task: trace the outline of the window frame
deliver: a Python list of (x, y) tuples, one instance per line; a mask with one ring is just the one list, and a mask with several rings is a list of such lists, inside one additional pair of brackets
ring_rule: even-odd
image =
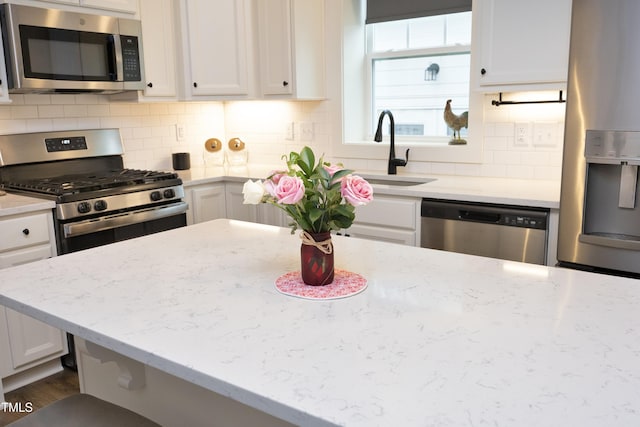
[[(367, 84), (366, 89), (366, 95), (368, 107), (366, 116), (367, 128), (366, 136), (373, 138), (373, 130), (371, 126), (378, 119), (375, 115), (375, 106), (373, 94), (373, 76), (374, 74), (373, 65), (376, 60), (395, 59), (418, 58), (433, 56), (441, 56), (461, 54), (467, 54), (471, 55), (471, 45), (455, 45), (444, 47), (409, 49), (386, 51), (380, 51), (372, 52), (370, 44), (372, 39), (371, 34), (372, 28), (367, 27), (366, 32), (367, 41), (366, 64)], [(414, 136), (396, 134), (396, 141), (406, 142), (418, 146), (441, 145), (447, 145), (451, 137), (447, 136), (426, 135)]]
[[(366, 70), (368, 62), (363, 59), (367, 56), (364, 18), (365, 14), (363, 0), (343, 0), (337, 7), (327, 9), (328, 31), (331, 40), (341, 48), (327, 50), (327, 81), (340, 81), (340, 85), (329, 85), (327, 107), (330, 120), (338, 125), (333, 128), (330, 141), (332, 155), (338, 158), (357, 160), (361, 160), (362, 167), (379, 169), (377, 165), (386, 164), (389, 150), (388, 138), (383, 139), (383, 143), (375, 143), (369, 135), (367, 115), (371, 115), (371, 99), (367, 99), (367, 91), (364, 85), (371, 85), (371, 74)], [(449, 163), (448, 168), (456, 164), (481, 164), (483, 160), (483, 92), (471, 89), (477, 86), (477, 75), (471, 71), (469, 87), (469, 127), (466, 145), (418, 144), (402, 140), (398, 149), (411, 148), (410, 159), (407, 171), (413, 167), (424, 168), (412, 162)], [(471, 70), (478, 68), (478, 55), (474, 53), (480, 33), (475, 23), (477, 19), (472, 13)], [(432, 168), (425, 165), (425, 172), (431, 172)]]

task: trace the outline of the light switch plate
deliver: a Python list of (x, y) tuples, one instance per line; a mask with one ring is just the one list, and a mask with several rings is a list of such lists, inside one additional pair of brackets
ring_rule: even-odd
[(536, 146), (554, 147), (557, 146), (558, 132), (558, 123), (552, 122), (534, 122), (533, 141), (533, 145)]

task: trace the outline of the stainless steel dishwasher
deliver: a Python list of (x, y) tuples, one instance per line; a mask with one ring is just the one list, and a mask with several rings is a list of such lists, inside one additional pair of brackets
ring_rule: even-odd
[(456, 202), (434, 199), (423, 199), (421, 209), (421, 247), (437, 249), (455, 252), (544, 265), (546, 258), (548, 210), (535, 208), (522, 208), (515, 206), (496, 205), (480, 203)]

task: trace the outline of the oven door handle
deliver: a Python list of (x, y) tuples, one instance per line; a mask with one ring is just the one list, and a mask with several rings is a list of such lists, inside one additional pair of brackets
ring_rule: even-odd
[(185, 202), (179, 202), (173, 204), (128, 212), (110, 216), (102, 217), (78, 222), (63, 224), (64, 237), (67, 238), (125, 226), (167, 217), (178, 215), (186, 212), (189, 205)]

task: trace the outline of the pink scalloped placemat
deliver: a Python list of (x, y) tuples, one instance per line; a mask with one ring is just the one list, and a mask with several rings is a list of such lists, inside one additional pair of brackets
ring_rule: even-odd
[(275, 284), (277, 290), (283, 294), (306, 299), (321, 300), (344, 298), (355, 295), (363, 291), (367, 286), (367, 280), (361, 275), (344, 270), (339, 269), (335, 269), (334, 274), (334, 279), (331, 284), (322, 286), (314, 286), (306, 285), (302, 280), (300, 271), (295, 271), (286, 273), (276, 279)]

